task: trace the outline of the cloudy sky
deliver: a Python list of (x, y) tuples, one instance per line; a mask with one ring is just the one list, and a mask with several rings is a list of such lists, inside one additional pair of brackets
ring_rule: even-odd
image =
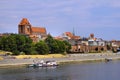
[(75, 34), (80, 36), (83, 37), (88, 37), (90, 33), (94, 33), (96, 38), (102, 38), (106, 40), (111, 40), (113, 39), (120, 40), (120, 0), (0, 0), (0, 33), (9, 32), (17, 33), (18, 31), (18, 25), (22, 18), (27, 18), (32, 25), (32, 26), (45, 27), (46, 27), (48, 33), (52, 34), (53, 36), (57, 36), (63, 33), (64, 32), (73, 32), (73, 28), (75, 33)]

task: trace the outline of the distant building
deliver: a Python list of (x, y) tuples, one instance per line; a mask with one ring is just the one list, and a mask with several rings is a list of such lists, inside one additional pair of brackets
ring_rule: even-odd
[(71, 52), (74, 52), (77, 53), (75, 52), (80, 53), (83, 52), (81, 53), (94, 52), (102, 52), (107, 51), (107, 49), (106, 42), (100, 38), (96, 38), (95, 39), (94, 34), (89, 34), (91, 35), (87, 38), (76, 39), (68, 40), (70, 44), (71, 43), (72, 43), (72, 47)]
[(28, 18), (23, 18), (19, 24), (18, 27), (18, 33), (21, 34), (28, 36), (34, 41), (32, 42), (38, 42), (40, 40), (44, 40), (47, 36), (47, 32), (45, 27), (33, 27), (27, 19)]
[(70, 32), (64, 32), (61, 36), (62, 38), (67, 39), (72, 39), (76, 40), (80, 39), (80, 36), (77, 36), (73, 34)]

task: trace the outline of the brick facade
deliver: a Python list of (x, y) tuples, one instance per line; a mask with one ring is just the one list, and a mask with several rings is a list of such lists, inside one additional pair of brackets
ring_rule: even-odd
[(28, 36), (34, 41), (32, 42), (38, 42), (38, 41), (46, 38), (47, 37), (47, 33), (46, 28), (42, 27), (33, 27), (27, 19), (28, 18), (23, 18), (19, 24), (18, 27), (18, 33), (21, 34)]

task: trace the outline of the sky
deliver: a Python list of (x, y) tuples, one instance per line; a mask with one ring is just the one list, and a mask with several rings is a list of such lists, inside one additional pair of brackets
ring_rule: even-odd
[(94, 33), (95, 37), (104, 39), (105, 40), (120, 40), (120, 0), (0, 0), (0, 33), (12, 32), (13, 33), (18, 33), (18, 25), (22, 19), (23, 18), (27, 18), (31, 24), (32, 26), (39, 27), (45, 27), (47, 31), (47, 33), (49, 33), (53, 36), (58, 36), (65, 32), (73, 32), (74, 30), (75, 35), (83, 37), (89, 37), (90, 32), (91, 33)]

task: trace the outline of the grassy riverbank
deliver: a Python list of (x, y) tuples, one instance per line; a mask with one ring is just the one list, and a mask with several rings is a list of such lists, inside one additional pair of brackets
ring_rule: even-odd
[(61, 64), (62, 63), (68, 63), (83, 62), (92, 62), (101, 61), (105, 61), (106, 58), (114, 60), (116, 60), (120, 59), (120, 54), (112, 53), (107, 53), (103, 54), (99, 53), (100, 54), (70, 54), (66, 55), (58, 54), (42, 55), (25, 55), (13, 56), (16, 58), (4, 59), (0, 61), (0, 66), (6, 66), (15, 65), (19, 65), (32, 64), (33, 62), (34, 59), (36, 62), (43, 60), (45, 61), (50, 60), (54, 60), (59, 63)]
[(50, 54), (46, 55), (19, 55), (14, 57), (17, 59), (26, 59), (33, 58), (31, 59), (40, 58), (59, 58), (66, 57), (66, 55), (58, 54)]

